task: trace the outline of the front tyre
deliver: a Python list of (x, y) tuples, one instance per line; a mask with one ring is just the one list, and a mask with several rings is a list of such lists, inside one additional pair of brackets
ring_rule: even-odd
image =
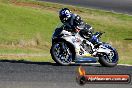
[(72, 49), (71, 49), (69, 44), (65, 42), (61, 41), (63, 42), (57, 42), (53, 44), (50, 51), (52, 58), (57, 64), (64, 65), (70, 65), (74, 58), (74, 52), (72, 52)]
[(117, 65), (118, 63), (118, 59), (119, 59), (117, 50), (113, 48), (113, 47), (108, 44), (103, 44), (104, 46), (110, 49), (111, 49), (111, 53), (108, 55), (104, 53), (101, 54), (99, 58), (99, 61), (102, 66), (109, 67), (113, 67)]

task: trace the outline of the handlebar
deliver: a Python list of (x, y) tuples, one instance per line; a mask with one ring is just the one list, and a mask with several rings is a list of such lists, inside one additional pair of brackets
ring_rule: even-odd
[(96, 32), (94, 35), (99, 38), (101, 35), (105, 33), (106, 32)]

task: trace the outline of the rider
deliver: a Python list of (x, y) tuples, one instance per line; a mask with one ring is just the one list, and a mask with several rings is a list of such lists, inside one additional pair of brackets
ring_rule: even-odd
[(59, 13), (59, 17), (61, 21), (64, 25), (65, 30), (72, 32), (76, 32), (75, 33), (80, 31), (81, 33), (79, 34), (84, 34), (82, 35), (88, 38), (91, 36), (92, 36), (93, 31), (92, 27), (83, 21), (79, 15), (73, 13), (67, 8), (62, 8)]

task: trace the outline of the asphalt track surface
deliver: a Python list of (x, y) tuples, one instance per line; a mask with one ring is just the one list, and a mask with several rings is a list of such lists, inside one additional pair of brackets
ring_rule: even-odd
[[(87, 84), (83, 86), (80, 86), (76, 81), (77, 72), (79, 65), (65, 66), (59, 66), (54, 63), (46, 62), (41, 63), (29, 62), (25, 62), (7, 61), (0, 61), (0, 88), (132, 88), (132, 83), (128, 84)], [(117, 66), (113, 68), (101, 67), (103, 66), (97, 65), (86, 65), (82, 67), (86, 70), (86, 73), (91, 74), (130, 74), (132, 77), (132, 66)]]
[(59, 3), (73, 5), (84, 7), (94, 8), (95, 9), (99, 9), (111, 11), (117, 12), (121, 13), (132, 14), (132, 0), (38, 0), (41, 1), (45, 1)]

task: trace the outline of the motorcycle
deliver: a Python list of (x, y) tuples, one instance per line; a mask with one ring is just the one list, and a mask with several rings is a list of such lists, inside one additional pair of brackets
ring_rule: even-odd
[(118, 54), (117, 50), (110, 45), (110, 44), (103, 42), (100, 41), (100, 38), (103, 33), (101, 32), (97, 32), (94, 34), (88, 39), (82, 36), (81, 33), (81, 29), (80, 31), (76, 33), (72, 33), (63, 29), (65, 28), (61, 26), (56, 28), (54, 34), (53, 32), (52, 41), (52, 45), (50, 51), (52, 58), (57, 64), (62, 65), (69, 65), (73, 63), (95, 63), (99, 62), (102, 66), (109, 67), (113, 67), (117, 65), (118, 61)]

